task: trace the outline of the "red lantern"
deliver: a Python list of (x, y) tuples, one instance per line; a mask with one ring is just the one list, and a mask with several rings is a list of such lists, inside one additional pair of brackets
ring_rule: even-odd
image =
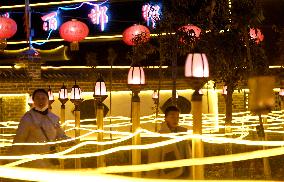
[(60, 28), (59, 31), (61, 38), (62, 38), (66, 41), (71, 42), (71, 50), (79, 50), (79, 47), (78, 42), (84, 40), (87, 35), (88, 35), (89, 31), (89, 30), (86, 24), (82, 22), (75, 20), (77, 19), (72, 19), (72, 21), (65, 22)]
[[(199, 38), (201, 31), (202, 30), (198, 27), (194, 25), (188, 24), (190, 25), (186, 25), (179, 28), (178, 31), (185, 33), (190, 36), (192, 37)], [(184, 37), (181, 37), (180, 40), (180, 42), (185, 43)]]
[(262, 41), (264, 40), (264, 36), (260, 30), (261, 29), (255, 28), (250, 28), (250, 37), (255, 40), (256, 43), (258, 44)]
[(122, 37), (123, 35), (123, 41), (128, 45), (135, 45), (143, 43), (148, 42), (150, 38), (150, 32), (148, 28), (142, 25), (134, 25), (128, 28), (124, 31)]
[(0, 39), (7, 39), (11, 37), (16, 33), (17, 29), (17, 25), (15, 21), (13, 19), (4, 17), (0, 17)]

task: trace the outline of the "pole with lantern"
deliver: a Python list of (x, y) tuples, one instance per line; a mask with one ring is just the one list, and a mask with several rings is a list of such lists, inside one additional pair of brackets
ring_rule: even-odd
[(58, 99), (61, 103), (61, 126), (62, 124), (64, 131), (65, 129), (65, 103), (69, 100), (68, 97), (68, 91), (65, 85), (64, 86), (64, 82), (59, 92), (59, 97)]
[[(80, 136), (80, 105), (82, 102), (83, 101), (82, 97), (81, 93), (82, 94), (80, 87), (76, 84), (76, 80), (75, 83), (75, 84), (72, 88), (71, 92), (71, 96), (70, 100), (75, 106), (74, 112), (75, 116), (75, 137), (78, 142), (81, 140), (77, 138)], [(80, 158), (76, 158), (75, 161), (75, 167), (76, 169), (81, 168), (81, 162)], [(79, 149), (76, 149), (76, 153), (80, 153)]]
[[(104, 137), (104, 132), (103, 134), (104, 126), (104, 119), (103, 121), (104, 115), (104, 106), (102, 102), (107, 98), (106, 86), (104, 81), (101, 75), (100, 75), (96, 82), (94, 90), (94, 97), (96, 105), (96, 111), (97, 129), (101, 131), (99, 133), (98, 131), (97, 140), (98, 142), (102, 142)], [(106, 166), (105, 158), (103, 155), (97, 157), (97, 167), (102, 167)], [(97, 149), (98, 152), (103, 150), (103, 145), (99, 145), (98, 144)]]
[[(65, 124), (65, 103), (69, 100), (68, 97), (68, 91), (66, 87), (63, 82), (63, 85), (60, 90), (59, 93), (59, 97), (58, 99), (61, 103), (61, 116), (60, 114), (61, 125), (64, 131), (66, 127)], [(60, 162), (60, 169), (64, 169), (64, 159), (61, 159)]]
[(53, 106), (51, 106), (54, 101), (55, 101), (54, 98), (54, 96), (51, 88), (49, 85), (48, 93), (49, 103), (48, 107), (51, 111), (52, 107)]
[[(131, 105), (131, 109), (132, 129), (132, 133), (136, 132), (140, 127), (140, 99), (139, 95), (138, 95), (143, 85), (145, 85), (145, 76), (143, 68), (135, 65), (136, 66), (131, 66), (131, 67), (128, 73), (128, 86), (132, 92)], [(133, 150), (132, 151), (132, 165), (137, 165), (141, 164), (141, 150), (137, 149)], [(140, 134), (136, 134), (132, 139), (132, 145), (140, 145), (141, 141)], [(132, 174), (136, 177), (141, 177), (141, 173), (140, 172), (136, 172)]]
[[(187, 57), (185, 67), (185, 76), (190, 85), (194, 88), (194, 92), (192, 96), (192, 103), (193, 125), (193, 134), (198, 135), (202, 135), (202, 96), (203, 95), (199, 94), (199, 91), (205, 83), (206, 83), (209, 76), (209, 70), (208, 61), (205, 53), (190, 53)], [(192, 157), (195, 158), (200, 158), (204, 157), (204, 148), (202, 140), (197, 138), (193, 138), (195, 139), (192, 139)], [(203, 164), (198, 166), (193, 166), (192, 168), (193, 180), (203, 180), (204, 178), (204, 168)]]

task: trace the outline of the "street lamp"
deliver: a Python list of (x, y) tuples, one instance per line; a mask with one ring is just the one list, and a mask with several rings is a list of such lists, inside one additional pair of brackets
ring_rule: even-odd
[(59, 92), (59, 97), (58, 99), (61, 103), (61, 125), (63, 125), (64, 130), (65, 128), (65, 103), (69, 100), (68, 97), (68, 91), (65, 85), (64, 86), (64, 82)]
[[(199, 91), (207, 81), (207, 80), (209, 76), (209, 70), (208, 61), (205, 53), (190, 53), (187, 57), (185, 65), (185, 76), (190, 85), (194, 88), (194, 92), (192, 96), (192, 103), (193, 125), (193, 134), (202, 135), (202, 96), (203, 95), (199, 94)], [(192, 157), (195, 158), (200, 158), (204, 157), (204, 148), (203, 143), (201, 139), (192, 139)], [(204, 178), (204, 167), (205, 166), (202, 165), (198, 166), (194, 166), (192, 167), (193, 175), (193, 179), (196, 180), (203, 180)]]
[[(80, 105), (83, 100), (81, 95), (82, 93), (80, 88), (76, 83), (76, 81), (75, 80), (75, 84), (72, 88), (71, 93), (71, 98), (70, 100), (75, 106), (74, 112), (75, 116), (75, 138), (79, 137), (80, 135)], [(80, 158), (76, 158), (75, 161), (75, 168), (81, 168), (81, 162)], [(79, 153), (79, 149), (76, 149), (76, 153)], [(78, 143), (80, 140), (81, 139), (77, 139)]]
[(155, 123), (155, 131), (156, 133), (158, 129), (158, 125), (157, 121), (159, 108), (158, 109), (159, 105), (159, 94), (157, 90), (154, 90), (154, 91), (152, 95), (152, 100), (154, 101), (155, 107), (155, 113), (156, 117), (154, 118), (156, 118)]
[[(138, 95), (141, 89), (145, 84), (145, 76), (143, 68), (139, 66), (131, 66), (131, 67), (128, 73), (128, 86), (132, 92), (131, 104), (131, 108), (132, 128), (132, 133), (136, 132), (140, 127), (140, 100), (139, 95)], [(141, 164), (141, 150), (135, 149), (136, 150), (132, 150), (132, 165), (137, 165)], [(141, 141), (140, 134), (138, 134), (132, 138), (132, 145), (140, 145)], [(134, 175), (133, 176), (137, 177), (141, 177), (141, 173), (137, 172), (132, 174)]]
[[(64, 131), (65, 129), (65, 103), (69, 100), (68, 97), (68, 91), (66, 87), (63, 82), (63, 84), (59, 92), (59, 97), (58, 99), (61, 103), (61, 115), (60, 120), (61, 118), (61, 124)], [(60, 162), (60, 169), (64, 169), (64, 159), (61, 159)]]
[(49, 108), (51, 111), (52, 107), (53, 106), (51, 106), (54, 101), (54, 96), (52, 91), (50, 87), (50, 85), (48, 90), (49, 104)]
[[(106, 86), (104, 81), (101, 75), (100, 76), (97, 80), (94, 89), (94, 96), (93, 94), (96, 104), (96, 110), (97, 128), (99, 130), (104, 130), (104, 123), (103, 119), (104, 115), (104, 106), (102, 103), (107, 97)], [(97, 167), (102, 167), (106, 166), (105, 159), (106, 158), (102, 155), (97, 157)], [(104, 133), (102, 132), (98, 132), (97, 139), (98, 142), (102, 142), (103, 141)], [(103, 145), (97, 145), (97, 150), (98, 152), (103, 150)]]

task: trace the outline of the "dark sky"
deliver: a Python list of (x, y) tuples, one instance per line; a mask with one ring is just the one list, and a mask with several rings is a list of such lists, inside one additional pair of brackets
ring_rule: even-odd
[[(141, 9), (142, 5), (150, 1), (136, 0), (115, 0), (104, 3), (109, 7), (108, 13), (109, 21), (104, 32), (100, 31), (99, 26), (93, 25), (87, 17), (90, 10), (90, 5), (84, 5), (77, 10), (67, 11), (60, 10), (59, 20), (61, 23), (75, 18), (87, 24), (90, 31), (89, 36), (121, 34), (126, 28), (134, 24), (145, 24), (141, 14)], [(284, 0), (261, 0), (262, 2), (264, 12), (265, 20), (262, 27), (265, 37), (265, 48), (267, 52), (267, 56), (273, 65), (276, 58), (278, 50), (276, 44), (279, 38), (279, 33), (274, 31), (283, 28), (284, 22)], [(104, 65), (107, 64), (105, 60), (108, 47), (111, 47), (116, 50), (119, 57), (123, 58), (116, 61), (118, 65), (129, 65), (130, 61), (126, 59), (126, 55), (132, 48), (128, 46), (121, 41), (96, 42), (88, 43), (80, 43), (80, 53), (75, 53), (73, 52), (69, 54), (73, 61), (65, 62), (63, 64), (72, 64), (70, 65), (86, 64), (86, 54), (93, 51), (97, 52), (97, 59), (99, 63)], [(42, 20), (39, 18), (49, 12), (57, 10), (58, 6), (40, 7), (32, 8), (33, 11), (32, 16), (32, 23), (34, 31), (34, 39), (44, 39), (47, 37), (48, 33), (42, 30)], [(7, 41), (23, 40), (25, 36), (23, 25), (23, 8), (19, 8), (17, 9), (9, 9), (11, 16), (18, 24), (18, 30), (15, 36)], [(60, 42), (56, 43), (48, 43), (42, 46), (33, 46), (40, 49), (50, 49), (62, 44), (69, 45), (67, 42)], [(24, 0), (0, 0), (0, 6), (18, 4), (23, 4)], [(21, 45), (8, 45), (6, 49), (14, 49), (28, 46), (23, 44)], [(59, 38), (58, 30), (51, 34), (51, 38)], [(30, 3), (47, 2), (42, 0), (30, 0)], [(0, 7), (0, 13), (7, 12)], [(51, 62), (49, 64), (61, 64), (63, 63), (55, 63)], [(59, 5), (63, 7), (68, 5)], [(53, 1), (61, 1), (59, 0), (50, 0)], [(152, 63), (156, 61), (154, 59)]]

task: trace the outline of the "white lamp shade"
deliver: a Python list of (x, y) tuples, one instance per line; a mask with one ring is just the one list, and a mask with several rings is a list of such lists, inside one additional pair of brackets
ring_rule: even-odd
[(176, 98), (177, 100), (179, 96), (177, 90), (176, 93)]
[(54, 96), (52, 90), (50, 88), (48, 91), (48, 96), (50, 101), (54, 100)]
[(59, 92), (59, 98), (62, 99), (67, 99), (68, 97), (68, 92), (66, 87), (64, 87), (66, 88), (62, 87)]
[(81, 99), (82, 98), (81, 95), (82, 93), (80, 88), (76, 85), (75, 84), (72, 88), (71, 93), (71, 99), (76, 100), (77, 99)]
[(131, 67), (128, 74), (128, 84), (140, 85), (145, 84), (145, 76), (144, 71), (142, 67)]
[(105, 82), (103, 81), (97, 81), (95, 87), (94, 94), (97, 95), (107, 95)]
[(208, 61), (206, 55), (207, 54), (201, 53), (193, 53), (188, 54), (185, 65), (185, 77), (209, 77), (209, 68)]
[(284, 96), (284, 88), (280, 88), (279, 94), (280, 96)]
[(222, 90), (222, 94), (225, 95), (227, 95), (227, 86), (223, 86)]
[(158, 99), (158, 92), (155, 90), (152, 95), (152, 99)]
[(203, 95), (203, 90), (201, 89), (199, 89), (198, 93), (201, 95)]
[(29, 95), (28, 104), (33, 104), (34, 102), (31, 95), (30, 97)]

